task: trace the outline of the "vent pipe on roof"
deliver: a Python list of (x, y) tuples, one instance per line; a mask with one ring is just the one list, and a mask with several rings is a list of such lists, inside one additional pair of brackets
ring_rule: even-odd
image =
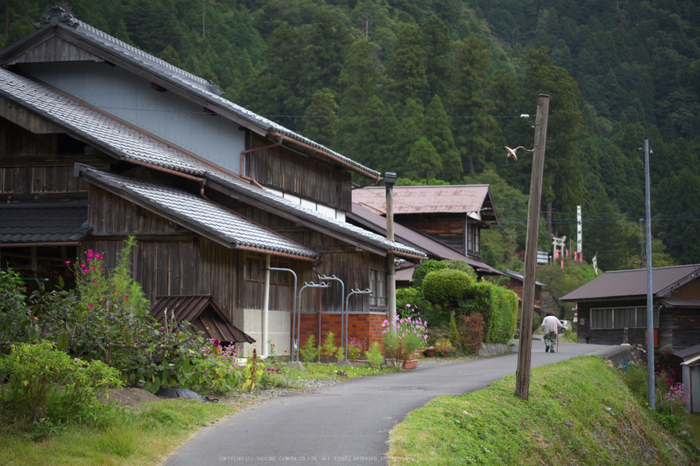
[[(390, 322), (395, 326), (396, 322), (396, 293), (395, 256), (392, 252), (387, 255), (387, 302)], [(386, 189), (386, 206), (387, 238), (389, 241), (394, 242), (393, 195), (393, 190), (397, 177), (396, 173), (386, 172), (384, 178)]]

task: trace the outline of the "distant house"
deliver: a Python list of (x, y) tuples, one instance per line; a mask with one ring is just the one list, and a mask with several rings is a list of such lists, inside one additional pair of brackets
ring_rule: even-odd
[[(255, 341), (264, 354), (269, 340), (276, 345), (278, 355), (291, 350), (290, 319), (295, 293), (291, 272), (268, 270), (269, 266), (295, 271), (299, 283), (319, 281), (318, 274), (335, 275), (345, 281), (345, 288), (373, 289), (373, 296), (359, 295), (351, 300), (350, 336), (377, 342), (387, 310), (386, 287), (387, 256), (420, 261), (425, 253), (344, 221), (352, 205), (352, 175), (374, 184), (381, 174), (221, 97), (216, 85), (131, 46), (53, 7), (30, 35), (0, 51), (0, 251), (0, 261), (22, 272), (26, 278), (48, 279), (48, 286), (71, 274), (64, 263), (91, 249), (102, 252), (111, 267), (127, 235), (135, 235), (139, 244), (132, 257), (134, 278), (140, 283), (150, 301), (171, 296), (209, 296), (217, 318), (223, 316)], [(338, 314), (344, 301), (339, 284), (304, 294), (301, 304), (303, 340), (310, 334), (319, 337), (329, 331), (340, 334)]]
[[(411, 228), (427, 235), (470, 259), (481, 261), (481, 230), (500, 223), (497, 215), (488, 185), (451, 185), (447, 186), (397, 186), (393, 188), (393, 204), (395, 223)], [(367, 187), (362, 189), (354, 189), (352, 195), (352, 202), (382, 216), (386, 216), (384, 187)]]
[[(517, 294), (519, 303), (522, 303), (524, 279), (523, 275), (517, 272), (509, 270), (505, 270), (503, 273), (509, 280), (501, 286), (503, 286), (512, 290)], [(538, 313), (542, 314), (542, 288), (548, 286), (543, 283), (536, 281), (535, 284), (534, 311)]]
[[(647, 269), (635, 269), (608, 272), (575, 290), (561, 298), (562, 301), (576, 302), (578, 311), (578, 342), (598, 344), (621, 344), (626, 330), (629, 344), (646, 344), (647, 316)], [(654, 309), (654, 346), (662, 350), (675, 351), (700, 344), (700, 264), (678, 266), (652, 269), (652, 289)]]
[[(396, 240), (403, 244), (407, 245), (423, 252), (431, 259), (438, 260), (459, 260), (464, 261), (471, 265), (479, 276), (488, 275), (503, 275), (498, 270), (469, 256), (466, 256), (429, 235), (414, 228), (396, 222), (394, 226), (394, 235)], [(374, 232), (382, 236), (386, 236), (386, 217), (380, 215), (374, 210), (369, 209), (353, 201), (352, 211), (347, 213), (348, 222)], [(419, 262), (410, 262), (404, 260), (397, 264), (396, 278), (397, 287), (411, 287), (413, 273)]]

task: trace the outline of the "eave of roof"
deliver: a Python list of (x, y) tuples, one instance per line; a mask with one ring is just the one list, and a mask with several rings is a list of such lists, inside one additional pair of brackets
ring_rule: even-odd
[[(456, 260), (461, 260), (466, 262), (478, 271), (487, 274), (502, 275), (501, 272), (483, 263), (463, 255), (451, 248), (418, 231), (395, 222), (394, 225), (394, 231), (395, 237), (403, 243), (411, 246), (430, 255), (443, 259)], [(374, 231), (379, 235), (386, 234), (386, 218), (378, 215), (372, 211), (359, 204), (352, 203), (352, 211), (346, 214), (348, 218)]]
[(226, 247), (253, 251), (308, 260), (313, 260), (319, 257), (317, 253), (269, 229), (214, 204), (209, 201), (180, 190), (105, 172), (82, 164), (75, 164), (80, 176), (89, 182), (131, 202), (200, 234)]
[[(395, 186), (393, 189), (394, 215), (411, 214), (459, 213), (463, 214), (477, 213), (483, 222), (487, 224), (499, 224), (498, 218), (490, 192), (489, 185), (431, 185), (427, 186)], [(353, 201), (380, 214), (385, 214), (385, 187), (368, 187), (361, 189), (353, 190)], [(488, 215), (492, 216), (492, 220), (483, 218)], [(487, 213), (484, 206), (490, 204)]]
[(4, 64), (41, 40), (43, 36), (57, 34), (85, 50), (111, 63), (118, 64), (133, 71), (135, 67), (152, 75), (154, 82), (204, 106), (229, 119), (263, 136), (269, 137), (274, 133), (278, 133), (301, 148), (308, 148), (344, 166), (348, 169), (375, 182), (380, 179), (380, 173), (284, 127), (221, 97), (218, 87), (211, 82), (176, 67), (154, 56), (144, 52), (67, 14), (60, 8), (52, 7), (50, 14), (43, 17), (41, 22), (35, 25), (39, 30), (0, 51), (0, 63)]
[[(211, 295), (198, 295), (172, 296), (159, 296), (151, 307), (150, 314), (158, 323), (165, 324), (167, 312), (169, 320), (173, 313), (178, 322), (184, 320), (194, 325), (202, 331), (211, 339), (218, 339), (219, 341), (256, 343), (254, 339), (231, 323), (214, 302)], [(211, 318), (202, 314), (207, 309), (211, 309), (215, 317)]]
[[(561, 301), (577, 301), (581, 302), (605, 299), (636, 299), (646, 296), (647, 290), (647, 269), (634, 269), (632, 270), (610, 271), (562, 297)], [(700, 277), (700, 263), (680, 266), (654, 268), (652, 275), (652, 293), (655, 298), (668, 298), (676, 289), (692, 280)]]
[(205, 175), (207, 182), (206, 186), (240, 200), (268, 211), (273, 207), (275, 214), (293, 221), (304, 223), (307, 227), (338, 238), (342, 241), (356, 243), (360, 247), (381, 255), (392, 253), (402, 257), (414, 259), (423, 259), (427, 258), (426, 254), (419, 250), (398, 242), (391, 242), (382, 236), (340, 220), (331, 218), (321, 213), (309, 209), (270, 192), (221, 173), (209, 172)]
[(77, 245), (92, 231), (87, 226), (87, 201), (72, 201), (68, 202), (0, 204), (0, 247), (20, 247), (57, 244), (64, 245)]

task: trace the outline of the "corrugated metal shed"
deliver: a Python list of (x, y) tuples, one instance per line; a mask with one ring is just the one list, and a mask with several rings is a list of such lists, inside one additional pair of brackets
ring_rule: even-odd
[[(489, 191), (489, 185), (451, 185), (449, 186), (395, 186), (393, 190), (394, 214), (455, 213), (479, 213), (483, 221), (499, 223)], [(353, 190), (353, 201), (381, 215), (385, 214), (386, 204), (385, 187), (367, 187), (367, 188)]]
[(7, 247), (32, 244), (69, 243), (77, 244), (85, 238), (90, 232), (87, 223), (87, 201), (73, 201), (71, 202), (36, 203), (6, 204), (0, 204), (0, 246)]
[(193, 295), (191, 296), (161, 296), (157, 298), (150, 311), (152, 317), (162, 324), (165, 324), (165, 313), (167, 309), (168, 319), (173, 313), (177, 322), (186, 321), (194, 325), (204, 333), (205, 337), (229, 343), (255, 343), (254, 339), (233, 325), (225, 316), (214, 302), (211, 295)]
[[(633, 269), (608, 272), (575, 290), (561, 298), (562, 301), (578, 301), (595, 300), (609, 298), (624, 298), (645, 296), (647, 292), (647, 269)], [(694, 279), (700, 275), (700, 264), (678, 266), (652, 269), (652, 292), (655, 297), (668, 297), (673, 290)]]

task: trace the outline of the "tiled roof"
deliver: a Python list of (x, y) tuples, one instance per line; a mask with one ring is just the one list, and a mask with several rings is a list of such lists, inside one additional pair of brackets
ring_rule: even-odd
[[(432, 256), (440, 259), (461, 260), (466, 262), (479, 272), (489, 274), (496, 274), (501, 275), (501, 272), (483, 263), (466, 256), (422, 233), (395, 222), (394, 227), (395, 238), (416, 248)], [(367, 228), (370, 228), (379, 233), (386, 233), (386, 218), (376, 214), (376, 213), (358, 204), (353, 202), (352, 207), (352, 212), (347, 214), (348, 218), (359, 223)]]
[(210, 295), (192, 295), (188, 296), (158, 296), (150, 311), (151, 316), (159, 323), (165, 324), (165, 311), (170, 319), (173, 313), (178, 322), (185, 320), (194, 325), (204, 333), (205, 337), (222, 342), (240, 342), (255, 343), (254, 339), (232, 324), (218, 308)]
[(142, 206), (168, 218), (177, 223), (181, 223), (187, 228), (212, 235), (230, 247), (271, 252), (306, 258), (317, 258), (317, 253), (253, 222), (220, 207), (207, 200), (184, 191), (148, 182), (133, 179), (101, 171), (85, 165), (80, 165), (81, 176), (85, 176), (89, 182), (99, 185), (114, 192), (118, 195), (127, 195), (140, 202)]
[(169, 147), (145, 136), (133, 129), (53, 91), (42, 85), (10, 71), (0, 68), (0, 94), (69, 129), (100, 147), (134, 163), (149, 164), (189, 174), (200, 176), (204, 173), (206, 166)]
[[(524, 283), (524, 276), (520, 273), (506, 269), (503, 273), (507, 276), (508, 276)], [(536, 281), (536, 285), (546, 287), (547, 285), (543, 283)]]
[(124, 42), (94, 27), (67, 15), (71, 19), (66, 23), (75, 25), (75, 27), (56, 21), (54, 25), (50, 18), (59, 15), (62, 10), (54, 10), (49, 13), (49, 20), (37, 24), (38, 28), (42, 29), (46, 27), (59, 27), (73, 33), (105, 50), (116, 54), (128, 61), (148, 70), (165, 79), (175, 83), (217, 105), (221, 106), (233, 114), (268, 132), (277, 132), (289, 138), (312, 147), (370, 176), (375, 178), (379, 177), (380, 173), (361, 164), (278, 124), (221, 97), (217, 86), (211, 82), (187, 72)]
[(317, 211), (311, 210), (301, 205), (275, 194), (246, 183), (233, 177), (224, 174), (211, 171), (206, 174), (207, 178), (217, 181), (232, 189), (260, 199), (269, 204), (273, 204), (278, 208), (304, 217), (325, 227), (374, 245), (388, 251), (392, 251), (399, 255), (420, 258), (426, 258), (425, 254), (419, 250), (401, 243), (388, 241), (385, 237), (338, 219), (329, 217)]
[[(561, 301), (577, 301), (614, 298), (643, 297), (647, 292), (647, 269), (633, 269), (607, 272), (597, 278), (562, 297)], [(678, 287), (700, 276), (700, 263), (680, 266), (656, 268), (652, 269), (652, 292), (655, 297), (666, 297)]]
[[(437, 186), (394, 186), (393, 191), (393, 208), (395, 214), (446, 213), (461, 213), (480, 212), (486, 201), (490, 200), (489, 185), (457, 185)], [(384, 215), (386, 203), (385, 187), (365, 187), (367, 188), (353, 190), (353, 202), (358, 204)]]
[(80, 242), (91, 232), (87, 225), (87, 201), (79, 202), (73, 201), (71, 202), (34, 203), (8, 204), (0, 204), (0, 245), (7, 246), (22, 244), (72, 243)]

